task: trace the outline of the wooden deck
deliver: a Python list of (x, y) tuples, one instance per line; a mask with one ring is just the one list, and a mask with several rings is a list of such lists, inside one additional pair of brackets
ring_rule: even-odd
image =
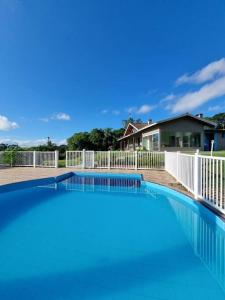
[(164, 170), (121, 170), (117, 169), (113, 170), (99, 169), (93, 169), (77, 170), (73, 168), (43, 168), (21, 167), (16, 167), (12, 168), (0, 168), (0, 185), (17, 182), (35, 179), (55, 176), (72, 171), (92, 172), (113, 173), (118, 173), (125, 174), (130, 173), (143, 174), (144, 180), (164, 185), (191, 196), (181, 185), (177, 183), (175, 179)]

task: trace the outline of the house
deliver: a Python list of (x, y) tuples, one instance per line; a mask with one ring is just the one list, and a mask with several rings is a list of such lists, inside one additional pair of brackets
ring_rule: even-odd
[(202, 150), (210, 150), (211, 146), (211, 141), (214, 140), (214, 150), (220, 150), (225, 149), (225, 130), (217, 129), (216, 123), (210, 121), (203, 118), (203, 115), (201, 114), (195, 116), (191, 114), (187, 113), (175, 117), (153, 122), (150, 119), (148, 123), (129, 123), (124, 133), (124, 136), (119, 139), (120, 143), (120, 150), (136, 150), (140, 148), (152, 151), (187, 151), (199, 149)]

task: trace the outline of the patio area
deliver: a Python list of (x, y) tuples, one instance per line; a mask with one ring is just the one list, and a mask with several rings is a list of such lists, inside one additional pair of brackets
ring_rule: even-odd
[(21, 167), (15, 167), (11, 168), (0, 168), (0, 185), (35, 179), (58, 176), (59, 175), (70, 172), (77, 172), (75, 171), (84, 172), (90, 172), (113, 173), (129, 174), (127, 173), (143, 174), (144, 180), (164, 185), (186, 194), (190, 196), (192, 195), (183, 187), (170, 175), (166, 171), (162, 170), (132, 170), (110, 169), (112, 170), (104, 169), (84, 169), (84, 170), (72, 168), (43, 168)]

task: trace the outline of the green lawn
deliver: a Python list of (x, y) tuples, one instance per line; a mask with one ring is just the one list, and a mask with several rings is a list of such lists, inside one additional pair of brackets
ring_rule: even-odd
[(58, 167), (61, 168), (65, 167), (65, 160), (59, 160), (58, 163)]
[[(218, 151), (213, 151), (213, 156), (220, 157), (225, 157), (225, 150), (222, 150)], [(209, 151), (201, 151), (200, 154), (205, 155), (211, 155), (211, 152)]]

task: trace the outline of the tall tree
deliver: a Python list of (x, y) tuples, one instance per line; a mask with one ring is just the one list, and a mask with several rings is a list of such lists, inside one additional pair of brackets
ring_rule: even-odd
[(89, 139), (92, 145), (93, 149), (94, 150), (98, 150), (103, 148), (104, 134), (104, 130), (95, 128), (95, 129), (92, 130), (89, 135)]
[(129, 117), (129, 118), (122, 121), (122, 124), (125, 129), (127, 127), (129, 123), (143, 123), (143, 122), (140, 118), (136, 119), (135, 119), (131, 117)]
[(91, 144), (90, 146), (89, 133), (87, 132), (78, 132), (80, 133), (76, 133), (67, 140), (68, 145), (68, 149), (71, 150), (75, 150), (90, 149)]
[(105, 129), (104, 130), (103, 146), (106, 151), (107, 150), (111, 149), (113, 144), (113, 139), (114, 133), (112, 129), (113, 128), (107, 128)]
[(111, 149), (115, 150), (119, 148), (119, 144), (118, 140), (123, 134), (124, 130), (123, 128), (114, 130), (110, 128), (103, 129), (99, 129), (95, 128), (90, 133), (86, 132), (82, 132), (76, 133), (71, 137), (67, 139), (69, 151), (70, 150), (80, 150), (84, 149), (89, 150), (96, 150), (102, 151)]
[(216, 123), (217, 123), (217, 127), (220, 128), (225, 129), (225, 112), (221, 113), (219, 113), (214, 115), (214, 116), (206, 118), (208, 119)]

